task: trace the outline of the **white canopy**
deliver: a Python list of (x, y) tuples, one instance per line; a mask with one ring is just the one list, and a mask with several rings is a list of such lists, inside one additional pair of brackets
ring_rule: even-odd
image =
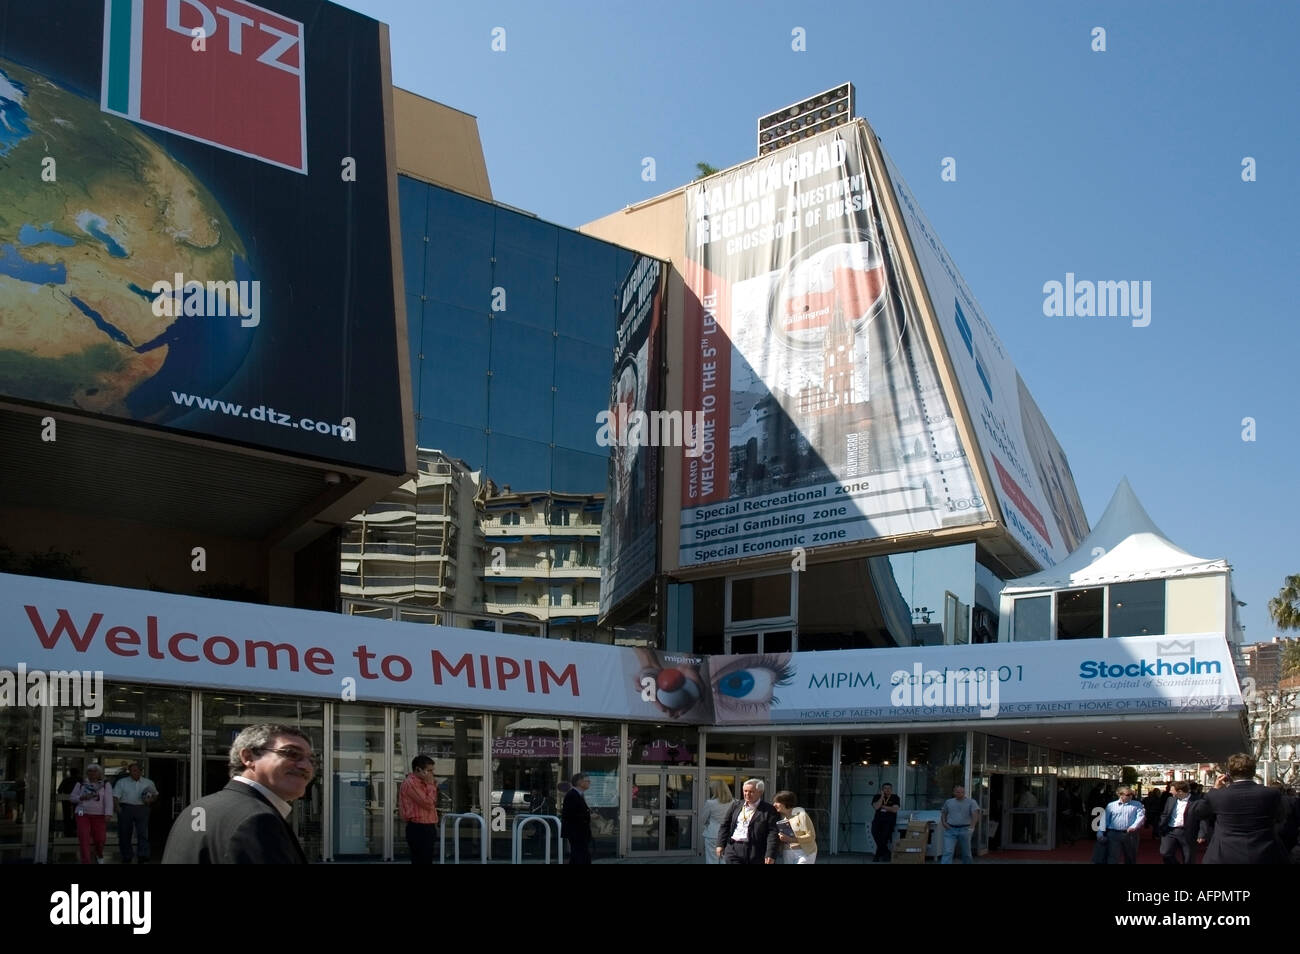
[(1037, 590), (1065, 588), (1228, 570), (1226, 561), (1199, 558), (1177, 547), (1156, 526), (1137, 498), (1125, 477), (1120, 483), (1100, 520), (1076, 550), (1055, 566), (1034, 574), (1010, 581), (1002, 592), (1006, 594)]

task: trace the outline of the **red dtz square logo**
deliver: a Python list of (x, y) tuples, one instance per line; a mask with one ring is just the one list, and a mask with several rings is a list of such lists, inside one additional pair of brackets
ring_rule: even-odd
[[(106, 0), (106, 51), (104, 108), (135, 120), (232, 151), (306, 173), (305, 68), (303, 24), (242, 0)], [(123, 55), (130, 58), (130, 84), (123, 99), (124, 85), (120, 79)], [(120, 76), (115, 86), (109, 80), (115, 69)]]

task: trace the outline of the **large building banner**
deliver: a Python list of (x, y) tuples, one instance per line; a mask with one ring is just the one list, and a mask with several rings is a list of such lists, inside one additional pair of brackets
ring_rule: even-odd
[(701, 414), (702, 452), (684, 458), (679, 565), (690, 566), (973, 524), (989, 520), (916, 312), (905, 293), (897, 249), (884, 228), (878, 204), (881, 189), (868, 172), (864, 126), (854, 124), (811, 138), (699, 183), (686, 192), (685, 412)]
[(0, 395), (19, 401), (394, 473), (405, 470), (399, 346), (402, 304), (395, 297), (390, 197), (392, 159), (385, 144), (386, 40), (377, 21), (321, 0), (57, 0), (0, 0)]
[(1045, 569), (1072, 552), (1088, 533), (1088, 523), (1068, 461), (1001, 342), (896, 167), (884, 153), (886, 167), (951, 359), (1004, 519), (1015, 541)]
[(1224, 633), (816, 652), (698, 656), (403, 622), (380, 623), (359, 617), (0, 574), (0, 706), (52, 704), (55, 685), (98, 685), (98, 705), (105, 681), (308, 696), (321, 699), (693, 724), (749, 724), (901, 722), (958, 717), (993, 719), (1231, 711), (1244, 705)]
[(660, 375), (662, 361), (661, 322), (666, 271), (660, 260), (639, 255), (619, 289), (620, 315), (606, 431), (612, 449), (606, 505), (602, 515), (600, 609), (601, 619), (651, 578), (657, 570), (658, 508), (657, 486), (661, 438), (662, 406)]

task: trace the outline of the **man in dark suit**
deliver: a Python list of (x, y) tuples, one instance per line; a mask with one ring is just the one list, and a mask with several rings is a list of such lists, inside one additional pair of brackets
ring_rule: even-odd
[(1291, 864), (1300, 863), (1300, 798), (1289, 793), (1284, 783), (1276, 780), (1269, 785), (1281, 792), (1284, 808), (1284, 817), (1277, 827), (1277, 834), (1284, 850), (1287, 854)]
[(1195, 805), (1190, 798), (1190, 784), (1186, 781), (1173, 782), (1173, 796), (1164, 802), (1157, 828), (1160, 838), (1160, 851), (1165, 864), (1195, 864), (1197, 823), (1193, 812)]
[(591, 812), (583, 794), (590, 786), (591, 782), (586, 773), (579, 772), (572, 776), (570, 789), (565, 795), (561, 809), (562, 837), (569, 840), (570, 864), (592, 864), (591, 843), (592, 839), (591, 824)]
[(760, 779), (749, 779), (742, 786), (743, 800), (733, 800), (720, 826), (715, 850), (725, 864), (774, 864), (781, 850), (777, 823), (781, 820), (773, 805), (761, 799), (766, 784)]
[(288, 821), (293, 801), (302, 797), (317, 770), (311, 742), (301, 729), (279, 724), (256, 724), (241, 731), (232, 744), (229, 755), (230, 782), (220, 791), (197, 800), (178, 817), (168, 837), (162, 861), (166, 864), (306, 864), (306, 858)]
[(1286, 864), (1287, 859), (1274, 827), (1283, 820), (1286, 807), (1279, 791), (1254, 783), (1256, 760), (1248, 754), (1238, 752), (1227, 759), (1227, 774), (1219, 779), (1219, 784), (1193, 807), (1197, 820), (1214, 821), (1214, 830), (1202, 864)]

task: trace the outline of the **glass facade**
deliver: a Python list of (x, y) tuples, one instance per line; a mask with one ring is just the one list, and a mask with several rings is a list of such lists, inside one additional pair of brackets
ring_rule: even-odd
[[(172, 825), (192, 799), (227, 785), (229, 746), (241, 729), (254, 722), (281, 722), (304, 730), (321, 760), (321, 770), (289, 818), (310, 861), (404, 861), (410, 857), (396, 795), (416, 754), (434, 758), (445, 862), (477, 863), (485, 846), (489, 862), (509, 862), (516, 855), (526, 863), (545, 859), (545, 826), (551, 826), (551, 862), (557, 860), (559, 811), (575, 770), (589, 774), (595, 859), (642, 855), (700, 855), (699, 818), (710, 780), (722, 780), (736, 793), (751, 776), (765, 781), (767, 799), (788, 788), (816, 824), (819, 853), (872, 853), (870, 801), (887, 781), (902, 800), (901, 821), (915, 812), (932, 819), (956, 783), (967, 780), (989, 823), (976, 833), (978, 848), (1049, 847), (1075, 831), (1083, 812), (1076, 806), (1112, 785), (1114, 771), (1067, 753), (981, 733), (707, 733), (691, 726), (560, 719), (524, 714), (474, 713), (124, 684), (108, 684), (103, 720), (86, 720), (79, 709), (52, 708), (45, 729), (40, 708), (0, 708), (3, 745), (0, 782), (0, 862), (77, 862), (77, 836), (62, 808), (74, 782), (94, 760), (112, 782), (137, 760), (162, 795), (149, 825), (154, 861), (160, 857)], [(116, 863), (116, 822), (112, 822), (107, 862)], [(49, 778), (39, 775), (48, 745)], [(531, 814), (550, 820), (523, 822)]]
[(833, 778), (835, 773), (834, 738), (823, 736), (813, 737), (795, 736), (777, 739), (777, 759), (775, 788), (767, 793), (769, 800), (780, 790), (792, 791), (796, 797), (796, 804), (804, 808), (812, 819), (818, 838), (823, 839), (829, 848)]
[[(40, 793), (39, 774), (39, 708), (6, 706), (0, 708), (0, 863), (19, 861), (33, 856), (35, 851)], [(63, 798), (55, 814), (51, 816), (51, 835), (61, 834), (75, 842), (76, 835), (71, 803)]]
[(750, 573), (691, 582), (693, 611), (688, 643), (700, 654), (841, 650), (846, 649), (948, 645), (996, 641), (999, 621), (997, 595), (1002, 583), (992, 572), (978, 564), (975, 543), (811, 565), (799, 571), (757, 576)]
[(841, 738), (840, 759), (839, 830), (839, 847), (841, 851), (867, 853), (876, 851), (871, 829), (875, 812), (871, 804), (884, 784), (890, 784), (895, 795), (901, 791), (899, 758), (901, 735), (890, 734), (870, 736), (845, 736)]
[[(398, 709), (395, 713), (394, 737), (393, 784), (398, 789), (411, 769), (412, 759), (421, 755), (434, 758), (434, 773), (438, 789), (438, 808), (440, 821), (454, 814), (474, 814), (484, 817), (482, 805), (483, 751), (483, 725), (481, 716), (424, 709)], [(410, 859), (410, 852), (405, 835), (405, 826), (400, 817), (396, 795), (389, 806), (394, 820), (393, 857), (398, 860)], [(461, 824), (462, 857), (478, 858), (481, 848), (482, 830), (476, 823)], [(447, 822), (448, 841), (447, 848), (451, 850), (451, 837), (457, 834), (453, 818)]]
[(344, 539), (341, 573), (344, 600), (391, 600), (454, 611), (458, 617), (426, 620), (463, 625), (481, 617), (514, 620), (534, 627), (525, 631), (556, 638), (612, 642), (615, 634), (597, 627), (601, 582), (600, 541), (610, 450), (597, 444), (598, 414), (609, 409), (613, 355), (620, 312), (617, 289), (634, 264), (634, 253), (506, 208), (401, 176), (398, 189), (420, 477), (353, 520)]
[[(511, 861), (517, 820), (522, 816), (538, 813), (538, 806), (553, 804), (560, 807), (568, 790), (573, 758), (574, 722), (567, 720), (499, 715), (491, 717), (491, 790), (489, 795), (490, 859)], [(544, 838), (536, 822), (520, 832), (521, 841), (526, 835), (531, 842), (539, 837)], [(593, 837), (599, 827), (593, 810)], [(536, 830), (537, 834), (528, 836), (528, 830)]]
[[(199, 745), (202, 795), (222, 789), (229, 781), (229, 749), (235, 738), (243, 728), (256, 723), (279, 723), (295, 727), (305, 732), (316, 754), (323, 757), (326, 750), (325, 723), (325, 705), (322, 701), (280, 696), (218, 692), (198, 694), (202, 713), (201, 736)], [(321, 859), (323, 850), (323, 822), (325, 815), (325, 776), (330, 773), (318, 772), (304, 796), (295, 805), (290, 821), (309, 861)]]

